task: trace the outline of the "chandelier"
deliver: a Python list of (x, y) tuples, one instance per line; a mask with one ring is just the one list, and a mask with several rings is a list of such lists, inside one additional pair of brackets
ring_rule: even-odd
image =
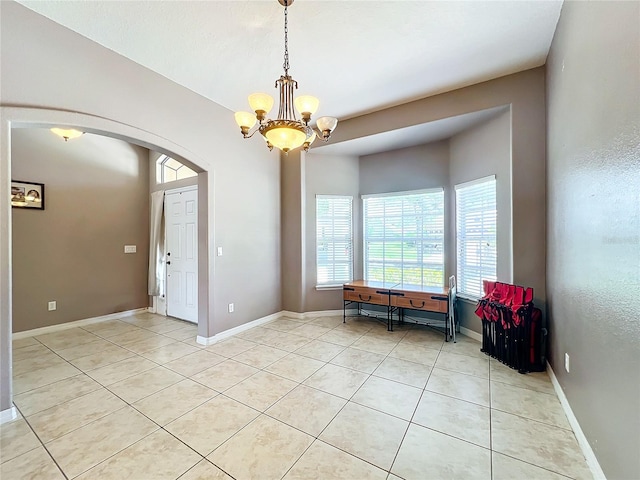
[[(274, 103), (274, 99), (266, 93), (256, 93), (249, 95), (248, 100), (251, 108), (256, 114), (242, 111), (235, 113), (235, 119), (240, 128), (244, 138), (250, 138), (258, 131), (265, 139), (268, 147), (271, 151), (274, 146), (286, 153), (302, 145), (306, 152), (318, 136), (326, 142), (337, 125), (339, 119), (332, 117), (321, 117), (316, 120), (317, 130), (309, 125), (312, 115), (318, 110), (319, 100), (313, 96), (307, 95), (298, 96), (294, 101), (294, 89), (298, 89), (298, 83), (289, 74), (288, 29), (288, 6), (292, 4), (294, 0), (277, 0), (284, 8), (284, 73), (275, 83), (275, 88), (279, 89), (279, 111), (276, 119), (268, 119), (267, 116)], [(294, 104), (301, 116), (301, 120), (297, 120)], [(258, 127), (251, 133), (249, 132), (258, 122)]]

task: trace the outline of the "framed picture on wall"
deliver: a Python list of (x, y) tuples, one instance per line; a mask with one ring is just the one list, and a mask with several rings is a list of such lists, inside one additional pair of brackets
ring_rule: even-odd
[(10, 194), (12, 207), (16, 208), (37, 209), (44, 210), (45, 202), (44, 192), (45, 188), (44, 184), (39, 183), (11, 180), (11, 192)]

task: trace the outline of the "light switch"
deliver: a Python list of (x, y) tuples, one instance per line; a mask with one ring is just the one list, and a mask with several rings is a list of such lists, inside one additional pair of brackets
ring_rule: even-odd
[(222, 256), (223, 254), (223, 252), (222, 247), (217, 247), (217, 256)]
[(124, 253), (136, 253), (136, 245), (125, 245), (124, 248)]

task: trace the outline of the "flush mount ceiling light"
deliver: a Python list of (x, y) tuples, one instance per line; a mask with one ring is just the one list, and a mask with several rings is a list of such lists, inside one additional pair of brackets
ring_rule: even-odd
[(51, 131), (55, 134), (63, 138), (65, 142), (70, 139), (74, 139), (84, 134), (84, 132), (77, 130), (73, 129), (51, 128)]
[[(294, 0), (277, 0), (284, 8), (284, 74), (275, 83), (275, 88), (279, 88), (279, 111), (276, 119), (267, 119), (267, 115), (273, 106), (274, 100), (270, 95), (263, 93), (256, 93), (249, 95), (248, 100), (251, 107), (255, 114), (247, 112), (239, 112), (235, 113), (236, 122), (240, 127), (244, 138), (251, 138), (257, 131), (264, 137), (270, 150), (275, 146), (286, 153), (291, 150), (302, 146), (306, 152), (317, 137), (327, 141), (338, 123), (338, 119), (333, 117), (319, 117), (316, 122), (317, 132), (309, 124), (311, 117), (319, 107), (319, 99), (309, 95), (302, 95), (294, 99), (293, 91), (299, 85), (289, 74), (288, 29), (288, 8)], [(298, 121), (294, 108), (294, 104), (302, 118)], [(258, 121), (258, 127), (253, 132), (249, 132)]]

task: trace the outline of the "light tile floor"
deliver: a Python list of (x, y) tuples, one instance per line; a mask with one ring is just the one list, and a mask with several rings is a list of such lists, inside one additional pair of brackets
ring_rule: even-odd
[(480, 352), (480, 343), (460, 335), (457, 343), (445, 343), (441, 334), (423, 326), (404, 325), (389, 333), (383, 324), (364, 318), (319, 317), (303, 321), (284, 317), (205, 348), (195, 342), (196, 326), (148, 313), (13, 341), (14, 401), (22, 417), (0, 426), (0, 477), (4, 480), (41, 478), (48, 479), (275, 479), (531, 479), (592, 478), (546, 372), (521, 375)]

